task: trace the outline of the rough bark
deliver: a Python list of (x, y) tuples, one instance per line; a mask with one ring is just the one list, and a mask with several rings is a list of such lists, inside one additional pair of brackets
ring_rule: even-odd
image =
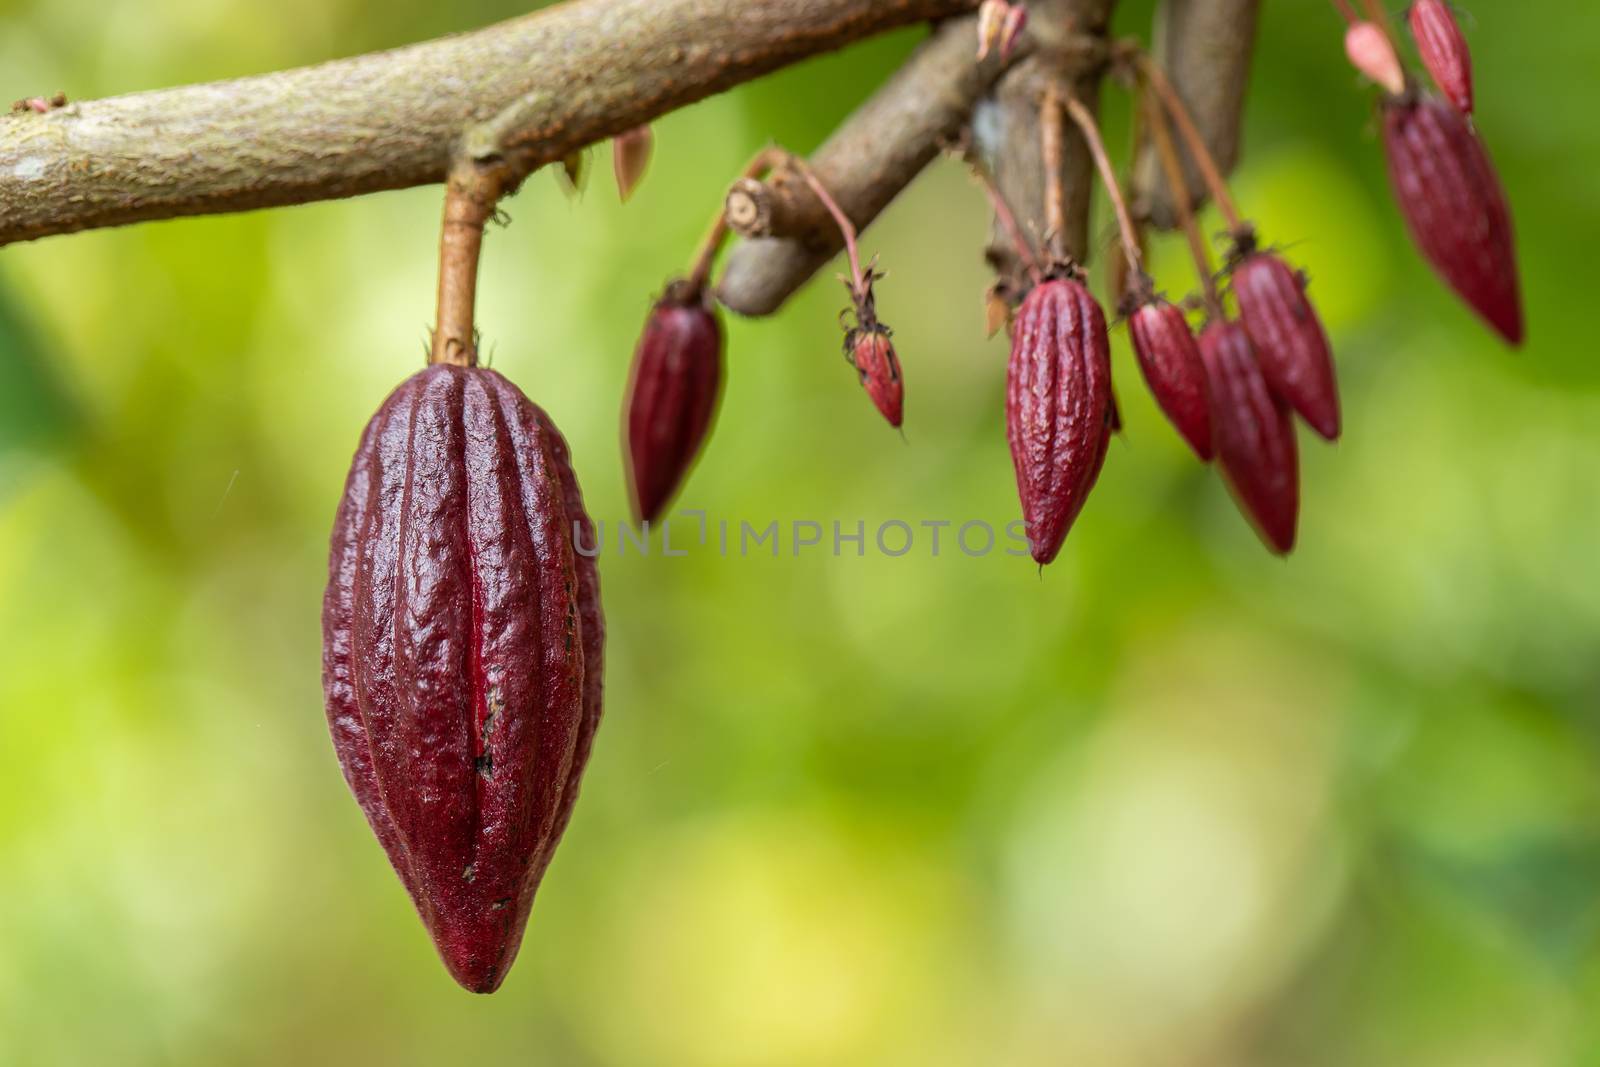
[[(1028, 30), (1035, 38), (1035, 53), (1006, 74), (979, 106), (974, 121), (977, 146), (1027, 236), (1041, 243), (1047, 232), (1046, 186), (1038, 115), (1046, 88), (1053, 83), (1066, 94), (1076, 95), (1093, 114), (1098, 112), (1100, 86), (1108, 58), (1103, 42), (1115, 0), (1032, 0)], [(1061, 184), (1065, 192), (1066, 231), (1059, 235), (1066, 254), (1080, 262), (1087, 258), (1089, 213), (1094, 183), (1092, 158), (1077, 128), (1066, 128), (1062, 139)], [(1004, 233), (996, 225), (987, 256), (1002, 276), (1016, 273), (1016, 255)]]
[(897, 26), (969, 12), (975, 0), (576, 0), (467, 34), (301, 69), (0, 116), (0, 243), (145, 220), (287, 205), (443, 181), (455, 155), (508, 156), (520, 173), (794, 61)]

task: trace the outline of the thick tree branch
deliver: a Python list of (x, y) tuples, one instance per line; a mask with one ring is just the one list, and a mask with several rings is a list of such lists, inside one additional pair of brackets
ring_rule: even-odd
[[(1047, 231), (1046, 185), (1039, 122), (1040, 104), (1052, 84), (1065, 96), (1076, 96), (1091, 113), (1097, 112), (1101, 81), (1109, 58), (1104, 38), (1115, 0), (1031, 0), (1028, 33), (1035, 38), (1035, 54), (1007, 73), (976, 111), (973, 126), (978, 149), (1022, 227), (1036, 241)], [(1093, 159), (1077, 128), (1063, 130), (1059, 179), (1065, 194), (1065, 231), (1058, 236), (1065, 252), (1079, 262), (1087, 258), (1089, 211), (1093, 186)], [(997, 225), (987, 255), (1003, 278), (1016, 276), (1019, 265), (1010, 239)]]
[[(964, 126), (976, 99), (1002, 70), (996, 59), (975, 62), (977, 39), (975, 18), (948, 21), (864, 104), (816, 151), (809, 164), (858, 229), (865, 228)], [(740, 181), (729, 191), (729, 225), (750, 238), (732, 249), (717, 295), (731, 309), (746, 316), (771, 314), (842, 248), (841, 237), (824, 208), (796, 174), (782, 168), (765, 182)]]
[(41, 114), (32, 111), (0, 117), (0, 243), (145, 220), (296, 204), (442, 181), (459, 151), (480, 159), (505, 155), (519, 174), (668, 112), (795, 61), (896, 26), (968, 12), (975, 0), (576, 0), (477, 31), (381, 53), (266, 75), (79, 103)]

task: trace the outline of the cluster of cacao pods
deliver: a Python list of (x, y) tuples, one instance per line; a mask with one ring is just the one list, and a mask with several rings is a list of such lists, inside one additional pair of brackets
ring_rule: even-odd
[(1442, 95), (1431, 94), (1407, 71), (1388, 28), (1376, 22), (1353, 20), (1346, 31), (1346, 53), (1355, 67), (1383, 90), (1383, 135), (1392, 189), (1413, 240), (1435, 270), (1509, 345), (1521, 345), (1525, 331), (1510, 210), (1502, 185), (1472, 118), (1475, 100), (1470, 50), (1450, 5), (1443, 0), (1415, 0), (1406, 18), (1422, 64)]
[[(596, 561), (577, 546), (596, 543), (564, 440), (546, 414), (498, 372), (477, 366), (470, 315), (478, 245), (456, 286), (445, 285), (449, 259), (441, 257), (441, 324), (447, 293), (467, 293), (466, 316), (433, 364), (400, 384), (362, 434), (335, 521), (323, 613), (325, 710), (347, 782), (456, 981), (478, 993), (497, 989), (517, 953), (533, 899), (570, 817), (601, 714), (604, 635)], [(1232, 244), (1219, 290), (1187, 206), (1183, 208), (1205, 289), (1206, 322), (1196, 335), (1184, 306), (1164, 299), (1138, 268), (1140, 234), (1123, 233), (1127, 271), (1113, 271), (1138, 366), (1161, 411), (1201, 462), (1217, 461), (1241, 509), (1271, 550), (1286, 554), (1295, 544), (1300, 495), (1295, 415), (1330, 442), (1341, 435), (1341, 414), (1331, 347), (1300, 272), (1258, 241), (1250, 224), (1230, 216)], [(1352, 19), (1345, 41), (1349, 59), (1384, 91), (1384, 135), (1395, 193), (1418, 246), (1447, 282), (1509, 342), (1524, 336), (1509, 208), (1472, 121), (1472, 71), (1464, 39), (1443, 0), (1417, 0), (1408, 14), (1420, 57), (1445, 96), (1426, 94), (1404, 69), (1386, 26)], [(987, 295), (991, 329), (1010, 326), (1004, 418), (1028, 540), (1040, 566), (1053, 561), (1098, 479), (1121, 420), (1113, 389), (1107, 318), (1076, 264), (1059, 254), (1036, 258), (1011, 223), (1028, 276), (1003, 277)], [(651, 309), (635, 353), (624, 409), (624, 447), (633, 507), (640, 520), (658, 519), (684, 482), (713, 424), (724, 377), (723, 335), (706, 275), (726, 228), (720, 223), (688, 278), (669, 284)], [(871, 402), (893, 427), (902, 424), (904, 386), (899, 358), (874, 305), (875, 270), (859, 264), (853, 226), (801, 161), (794, 164), (839, 224), (849, 256), (853, 318), (843, 349)], [(1027, 18), (1020, 0), (985, 0), (978, 55), (1013, 50)], [(625, 198), (647, 168), (653, 139), (645, 127), (618, 137), (613, 162)], [(1098, 154), (1104, 178), (1110, 172), (1092, 118), (1080, 119)], [(499, 191), (465, 210), (480, 228)], [(1114, 178), (1106, 178), (1126, 230), (1130, 229)]]

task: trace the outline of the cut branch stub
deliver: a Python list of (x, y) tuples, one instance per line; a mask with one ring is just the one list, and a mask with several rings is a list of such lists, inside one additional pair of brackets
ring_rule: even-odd
[[(810, 166), (858, 228), (865, 228), (967, 123), (974, 102), (1004, 68), (996, 62), (975, 63), (976, 18), (966, 17), (944, 22), (887, 82), (842, 124), (810, 160)], [(727, 221), (737, 231), (747, 224), (755, 238), (744, 240), (732, 250), (717, 289), (720, 300), (733, 311), (746, 315), (772, 314), (843, 247), (820, 202), (795, 177), (782, 170), (761, 188), (739, 182), (734, 192), (751, 199), (730, 205), (750, 222)]]

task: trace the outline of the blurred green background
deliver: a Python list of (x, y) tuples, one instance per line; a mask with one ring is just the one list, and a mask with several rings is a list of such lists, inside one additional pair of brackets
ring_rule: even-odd
[[(1592, 114), (1600, 9), (1551, 1), (1474, 4), (1481, 122), (1515, 202), (1531, 342), (1508, 354), (1419, 264), (1388, 197), (1369, 99), (1343, 63), (1337, 19), (1326, 4), (1267, 3), (1238, 197), (1309, 272), (1338, 349), (1348, 433), (1336, 448), (1303, 437), (1305, 501), (1300, 549), (1285, 563), (1263, 552), (1212, 474), (1190, 461), (1141, 388), (1120, 330), (1115, 351), (1127, 429), (1061, 559), (1041, 576), (1028, 560), (919, 549), (904, 557), (607, 557), (601, 565), (610, 630), (607, 717), (572, 828), (540, 895), (518, 966), (492, 999), (453, 986), (339, 776), (321, 717), (318, 626), (328, 527), (357, 432), (391, 386), (418, 367), (431, 310), (438, 190), (64, 237), (0, 250), (0, 1064), (1103, 1065), (1600, 1065), (1600, 382), (1591, 260), (1600, 237), (1600, 128)], [(826, 275), (772, 322), (731, 322), (729, 382), (716, 434), (680, 505), (737, 521), (1011, 521), (1017, 508), (1000, 412), (1005, 345), (982, 338), (984, 203), (957, 166), (941, 162), (865, 237), (892, 273), (878, 291), (909, 377), (905, 441), (884, 426), (838, 355), (839, 287)], [(488, 243), (480, 320), (497, 366), (546, 407), (571, 439), (591, 509), (611, 524), (626, 514), (617, 424), (630, 351), (653, 292), (685, 262), (734, 169), (768, 138), (809, 150), (917, 41), (908, 31), (806, 64), (660, 121), (653, 170), (632, 203), (617, 205), (605, 151), (581, 200), (536, 175)], [(0, 65), (8, 98), (64, 89), (77, 99), (301, 64), (471, 27), (523, 11), (512, 2), (170, 0), (160, 4), (0, 2)], [(1190, 285), (1181, 247), (1166, 242), (1155, 261), (1170, 290)], [(1124, 3), (1118, 28), (1142, 33), (1150, 4)], [(1109, 139), (1125, 143), (1126, 100), (1111, 94)]]

